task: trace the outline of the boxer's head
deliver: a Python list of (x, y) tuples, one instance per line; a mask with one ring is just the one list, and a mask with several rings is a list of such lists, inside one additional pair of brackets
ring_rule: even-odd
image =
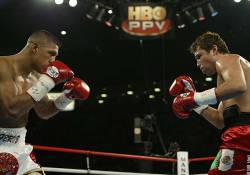
[(36, 70), (40, 72), (41, 69), (45, 66), (49, 64), (49, 62), (54, 61), (57, 55), (58, 55), (58, 51), (60, 46), (60, 43), (58, 39), (52, 34), (45, 30), (40, 30), (33, 33), (32, 34), (28, 39), (27, 43), (27, 47), (31, 56), (31, 60), (33, 65)]
[(226, 44), (222, 39), (217, 33), (209, 32), (207, 32), (199, 36), (191, 46), (190, 49), (191, 53), (193, 53), (197, 62), (197, 65), (201, 70), (204, 74), (208, 75), (212, 75), (216, 73), (215, 64), (216, 59), (218, 54), (225, 54), (230, 53)]

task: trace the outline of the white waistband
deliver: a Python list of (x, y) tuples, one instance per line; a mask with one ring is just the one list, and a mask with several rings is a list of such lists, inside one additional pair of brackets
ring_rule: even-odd
[(23, 144), (23, 145), (25, 144), (25, 140), (26, 134), (27, 131), (25, 127), (21, 127), (23, 128), (0, 128), (0, 145), (5, 144)]

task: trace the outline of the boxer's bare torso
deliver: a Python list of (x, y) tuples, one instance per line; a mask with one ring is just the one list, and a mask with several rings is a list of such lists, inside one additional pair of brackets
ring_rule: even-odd
[[(244, 74), (245, 80), (245, 81), (247, 88), (245, 92), (239, 95), (226, 100), (222, 101), (223, 105), (223, 108), (229, 107), (230, 106), (236, 104), (239, 106), (241, 112), (250, 112), (250, 63), (245, 59), (237, 55), (234, 55), (230, 54), (229, 56), (221, 59), (220, 61), (224, 63), (225, 64), (231, 64), (229, 63), (225, 63), (228, 62), (228, 59), (239, 59), (241, 70), (234, 70), (233, 69), (232, 73), (236, 72), (238, 75), (239, 71), (240, 71)], [(221, 75), (219, 74), (218, 73), (217, 80), (217, 87), (219, 87), (224, 81)], [(237, 82), (238, 81), (232, 81), (232, 83), (237, 83)], [(239, 83), (241, 83), (242, 82), (238, 82)]]
[[(19, 117), (15, 117), (11, 115), (11, 111), (4, 107), (12, 104), (8, 104), (9, 100), (9, 98), (15, 98), (13, 99), (22, 98), (20, 95), (21, 95), (26, 92), (26, 91), (33, 83), (37, 81), (38, 75), (38, 73), (34, 71), (35, 72), (30, 72), (28, 75), (26, 72), (26, 75), (18, 69), (17, 63), (14, 55), (12, 56), (4, 56), (0, 57), (0, 127), (7, 128), (11, 128), (22, 127), (26, 125), (28, 120), (28, 115), (29, 111), (24, 111), (22, 115)], [(9, 108), (19, 108), (19, 106), (12, 106)]]

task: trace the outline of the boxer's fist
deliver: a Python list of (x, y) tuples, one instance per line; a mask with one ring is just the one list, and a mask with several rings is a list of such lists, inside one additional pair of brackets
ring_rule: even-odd
[(74, 99), (85, 100), (87, 99), (90, 93), (90, 89), (88, 85), (82, 80), (79, 78), (78, 78), (75, 77), (70, 80), (64, 83), (64, 87), (63, 85), (64, 90), (62, 94), (54, 101), (54, 103), (57, 109), (62, 110), (64, 110)]
[(54, 61), (50, 63), (49, 66), (45, 67), (43, 72), (42, 73), (48, 76), (57, 84), (64, 82), (73, 78), (74, 74), (72, 70), (66, 65), (62, 62), (60, 61)]
[(172, 105), (172, 109), (176, 116), (183, 119), (188, 118), (192, 110), (198, 106), (195, 101), (194, 98), (194, 93), (196, 92), (187, 92), (189, 93), (184, 93), (179, 95), (176, 97), (175, 98)]
[(189, 118), (189, 114), (190, 116), (191, 111), (186, 111), (181, 107), (177, 105), (176, 106), (173, 102), (172, 109), (173, 111), (176, 116), (181, 119), (185, 119)]
[(64, 92), (67, 98), (72, 99), (86, 100), (88, 97), (90, 93), (90, 89), (88, 85), (82, 80), (79, 78), (74, 77), (74, 78), (70, 80), (65, 83), (63, 89), (64, 87)]
[(180, 76), (176, 78), (170, 87), (169, 90), (170, 95), (175, 96), (179, 95), (183, 93), (187, 93), (193, 91), (193, 92), (195, 91), (195, 87), (192, 79), (188, 76), (182, 75), (184, 76)]
[(39, 101), (56, 85), (62, 82), (64, 82), (72, 78), (73, 78), (74, 74), (72, 70), (66, 65), (60, 61), (54, 61), (49, 64), (49, 65), (45, 67), (41, 73), (41, 75), (36, 83), (27, 90), (27, 93), (32, 97), (34, 101), (38, 102)]

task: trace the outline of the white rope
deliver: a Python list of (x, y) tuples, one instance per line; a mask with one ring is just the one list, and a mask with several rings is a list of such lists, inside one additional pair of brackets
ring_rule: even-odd
[(55, 172), (68, 173), (77, 174), (81, 174), (85, 173), (83, 174), (88, 174), (88, 170), (74, 169), (64, 168), (60, 168), (46, 167), (41, 168), (46, 172)]
[(46, 172), (59, 172), (64, 173), (81, 174), (87, 174), (104, 175), (167, 175), (165, 174), (152, 174), (140, 173), (124, 172), (107, 171), (93, 170), (76, 169), (62, 168), (45, 167), (43, 167), (43, 170)]
[[(46, 172), (57, 172), (64, 173), (81, 174), (87, 174), (104, 175), (168, 175), (166, 174), (154, 174), (140, 173), (124, 172), (109, 171), (93, 170), (77, 169), (61, 168), (47, 167), (43, 167), (43, 170)], [(208, 175), (206, 174), (191, 174), (194, 175)]]

